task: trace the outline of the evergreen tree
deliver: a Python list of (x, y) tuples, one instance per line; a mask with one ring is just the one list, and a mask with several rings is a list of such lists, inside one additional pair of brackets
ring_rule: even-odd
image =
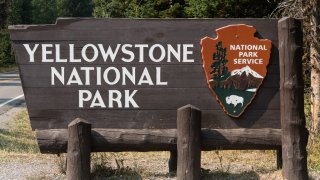
[(184, 17), (184, 7), (185, 3), (184, 0), (159, 0), (151, 1), (143, 0), (139, 0), (137, 17), (146, 18), (180, 18)]
[(55, 23), (56, 19), (58, 16), (57, 9), (57, 5), (56, 1), (38, 0), (33, 0), (31, 1), (32, 9), (32, 23), (35, 24), (51, 24)]
[(235, 0), (213, 0), (215, 1), (209, 0), (186, 0), (186, 6), (185, 8), (186, 16), (190, 17), (205, 18), (243, 18), (247, 17), (254, 18), (268, 17), (273, 11), (277, 6), (277, 5), (280, 0), (259, 0), (261, 1), (253, 0), (241, 0), (243, 1)]
[(58, 11), (58, 15), (60, 16), (71, 17), (91, 17), (93, 12), (93, 4), (92, 0), (56, 0), (59, 7)]
[(9, 6), (12, 7), (7, 9), (11, 12), (10, 13), (8, 21), (9, 24), (31, 24), (32, 22), (32, 3), (31, 1), (21, 0), (15, 0), (10, 2), (13, 3)]
[(0, 0), (0, 66), (2, 67), (14, 64), (14, 58), (11, 52), (11, 49), (10, 36), (7, 28), (10, 23), (11, 25), (11, 20), (10, 18), (12, 3), (10, 0)]
[(213, 62), (211, 66), (212, 70), (210, 73), (211, 75), (212, 73), (212, 79), (218, 82), (218, 87), (220, 87), (220, 82), (226, 80), (230, 75), (228, 68), (225, 64), (229, 61), (226, 59), (226, 48), (224, 48), (222, 47), (222, 43), (221, 41), (217, 43), (216, 47), (216, 51), (213, 55)]
[(7, 22), (7, 4), (6, 0), (0, 0), (0, 29), (2, 29), (6, 26)]
[(94, 0), (94, 8), (93, 17), (118, 17), (123, 18), (121, 17), (138, 18), (179, 18), (184, 17), (184, 4), (185, 4), (183, 0), (157, 0), (153, 1), (141, 0)]
[(93, 0), (94, 7), (93, 11), (93, 15), (94, 17), (105, 18), (110, 18), (115, 17), (117, 18), (134, 17), (134, 13), (129, 13), (134, 11), (135, 1), (136, 0)]

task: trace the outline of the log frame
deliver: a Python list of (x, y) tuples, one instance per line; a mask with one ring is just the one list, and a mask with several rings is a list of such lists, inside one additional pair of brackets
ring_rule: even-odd
[(91, 124), (88, 122), (80, 118), (78, 118), (74, 120), (68, 125), (68, 139), (67, 168), (67, 172), (66, 172), (68, 180), (89, 180), (90, 178), (90, 165), (91, 143)]
[(279, 46), (280, 68), (280, 90), (281, 112), (282, 140), (283, 175), (284, 179), (297, 180), (301, 180), (308, 179), (307, 158), (307, 153), (306, 149), (308, 138), (308, 131), (306, 128), (306, 123), (304, 113), (304, 91), (302, 71), (302, 56), (303, 52), (302, 48), (303, 44), (302, 40), (303, 34), (301, 21), (293, 18), (286, 17), (279, 20), (278, 25)]
[[(133, 151), (169, 151), (176, 150), (177, 141), (176, 136), (176, 129), (165, 129), (167, 130), (159, 129), (92, 129), (92, 152), (110, 152)], [(228, 150), (241, 149), (245, 150), (249, 149), (254, 150), (272, 149), (275, 150), (281, 146), (281, 129), (202, 129), (202, 150), (206, 150), (223, 149)], [(48, 130), (36, 130), (36, 135), (38, 140), (38, 144), (42, 153), (65, 153), (67, 149), (67, 129), (50, 129)]]
[(178, 154), (177, 173), (177, 180), (196, 180), (200, 179), (201, 165), (201, 140), (202, 142), (201, 133), (201, 110), (191, 105), (187, 105), (182, 107), (177, 110), (177, 150)]

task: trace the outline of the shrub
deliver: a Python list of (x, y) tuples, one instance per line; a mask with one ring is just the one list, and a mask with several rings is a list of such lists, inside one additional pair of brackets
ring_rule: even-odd
[(12, 53), (11, 48), (10, 36), (8, 30), (0, 30), (0, 67), (4, 67), (9, 66), (13, 64), (14, 64), (14, 57)]

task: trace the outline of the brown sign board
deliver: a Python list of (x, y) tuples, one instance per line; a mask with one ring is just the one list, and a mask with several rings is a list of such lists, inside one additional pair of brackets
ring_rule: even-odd
[[(78, 117), (83, 118), (91, 122), (94, 128), (125, 128), (138, 129), (142, 128), (161, 129), (176, 128), (176, 109), (187, 104), (192, 104), (201, 109), (203, 113), (202, 127), (230, 129), (235, 128), (280, 128), (279, 69), (277, 25), (277, 19), (208, 19), (198, 20), (194, 19), (168, 20), (143, 19), (139, 20), (119, 19), (58, 19), (56, 25), (11, 26), (10, 30), (13, 47), (19, 67), (27, 105), (33, 129), (49, 129), (66, 128), (68, 123)], [(272, 48), (268, 68), (268, 74), (255, 99), (242, 116), (236, 119), (226, 115), (208, 88), (205, 74), (202, 68), (201, 46), (200, 41), (205, 37), (215, 38), (215, 30), (222, 27), (234, 24), (245, 24), (256, 28), (255, 37), (272, 40)], [(83, 98), (88, 97), (87, 90), (91, 92), (93, 100), (96, 91), (98, 90), (106, 107), (95, 105), (91, 106), (91, 101), (83, 101), (83, 107), (79, 107), (79, 90), (83, 90)], [(113, 50), (120, 46), (113, 62), (110, 57), (105, 61), (99, 45), (105, 46), (104, 51), (109, 47)], [(91, 60), (95, 58), (95, 50), (99, 51), (95, 61), (69, 62), (73, 59), (82, 58), (82, 50), (86, 47), (87, 58)], [(113, 106), (108, 103), (111, 90), (115, 98), (121, 92), (121, 107), (116, 100)], [(57, 76), (52, 78), (53, 68), (61, 74), (64, 67), (64, 80), (60, 81)], [(131, 73), (135, 68), (135, 83), (129, 77), (124, 75), (123, 68)], [(133, 97), (137, 106), (133, 107), (134, 102), (125, 102), (125, 95)], [(82, 83), (75, 83), (78, 77), (71, 77), (75, 68)], [(87, 71), (90, 72), (90, 82), (86, 82), (86, 72), (82, 67), (87, 67)], [(34, 60), (30, 59), (27, 49), (34, 50)], [(109, 84), (105, 81), (103, 73), (108, 70)], [(180, 54), (170, 54), (169, 45)], [(116, 80), (115, 73), (120, 73), (120, 80), (113, 84)], [(130, 50), (134, 54), (133, 61), (129, 53), (122, 50)], [(165, 53), (164, 58), (161, 59), (161, 47)], [(150, 76), (142, 77), (146, 70)], [(138, 48), (137, 45), (148, 46), (143, 48)], [(150, 59), (151, 49), (154, 57)], [(43, 51), (47, 51), (45, 57), (43, 55)], [(146, 51), (141, 54), (140, 49)], [(101, 74), (96, 73), (101, 70)]]
[[(92, 123), (92, 128), (141, 129), (176, 129), (177, 109), (187, 104), (191, 104), (202, 110), (202, 127), (214, 129), (236, 129), (240, 128), (257, 129), (267, 128), (280, 129), (279, 63), (277, 26), (278, 19), (109, 19), (58, 19), (55, 25), (18, 25), (10, 27), (11, 38), (14, 51), (19, 69), (31, 124), (33, 130), (60, 129), (66, 129), (69, 123), (76, 118), (82, 118)], [(267, 74), (255, 98), (240, 117), (235, 118), (226, 114), (208, 87), (207, 81), (203, 66), (200, 41), (205, 37), (216, 38), (215, 30), (229, 25), (244, 24), (256, 28), (255, 37), (259, 39), (267, 39), (271, 41), (272, 45)]]

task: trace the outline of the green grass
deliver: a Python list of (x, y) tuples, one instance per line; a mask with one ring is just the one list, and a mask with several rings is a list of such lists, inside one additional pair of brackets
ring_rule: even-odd
[(26, 111), (25, 110), (20, 113), (8, 124), (8, 128), (4, 129), (0, 129), (0, 151), (12, 153), (39, 153), (39, 151), (36, 140), (34, 132), (31, 129), (30, 122)]
[[(307, 150), (308, 152), (308, 164), (309, 168), (317, 172), (318, 173), (320, 173), (320, 134), (316, 135), (311, 132), (309, 132), (309, 138)], [(311, 127), (311, 108), (310, 93), (308, 90), (304, 95), (304, 110), (306, 119), (306, 123), (309, 130), (310, 131)]]
[(317, 137), (312, 140), (309, 140), (308, 147), (308, 165), (310, 169), (314, 170), (318, 173), (320, 173), (320, 136)]

